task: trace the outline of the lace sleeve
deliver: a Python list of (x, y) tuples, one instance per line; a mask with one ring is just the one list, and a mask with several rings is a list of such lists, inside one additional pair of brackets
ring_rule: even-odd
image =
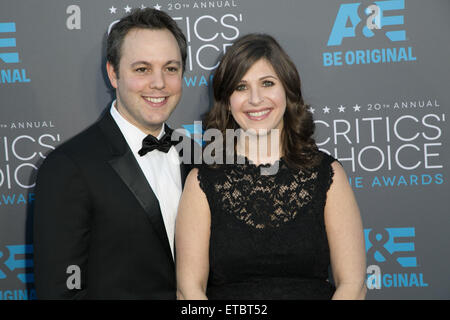
[(197, 178), (199, 182), (199, 185), (202, 190), (206, 196), (208, 203), (211, 209), (213, 203), (211, 202), (213, 198), (213, 184), (211, 183), (210, 170), (204, 165), (202, 165), (197, 167), (198, 171), (197, 172)]
[(325, 194), (327, 193), (333, 181), (334, 171), (331, 165), (334, 161), (338, 161), (333, 157), (325, 153), (323, 153), (322, 158), (323, 156), (320, 166), (320, 173), (321, 177), (320, 181), (322, 182), (321, 185), (322, 189)]

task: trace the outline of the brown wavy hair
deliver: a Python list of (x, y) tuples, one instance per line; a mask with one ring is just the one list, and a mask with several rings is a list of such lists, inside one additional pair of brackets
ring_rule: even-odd
[(283, 159), (289, 167), (297, 169), (310, 168), (318, 164), (320, 156), (318, 149), (312, 136), (315, 128), (311, 112), (308, 111), (308, 106), (304, 103), (301, 91), (301, 81), (296, 66), (274, 38), (270, 35), (253, 33), (241, 37), (229, 48), (222, 58), (213, 78), (213, 87), (214, 103), (212, 109), (205, 115), (205, 129), (215, 128), (221, 131), (225, 142), (225, 133), (227, 129), (240, 129), (239, 125), (230, 114), (229, 108), (230, 104), (230, 97), (243, 77), (253, 64), (262, 59), (267, 60), (272, 66), (280, 80), (286, 93), (286, 108), (283, 118), (284, 125), (281, 134), (281, 143)]

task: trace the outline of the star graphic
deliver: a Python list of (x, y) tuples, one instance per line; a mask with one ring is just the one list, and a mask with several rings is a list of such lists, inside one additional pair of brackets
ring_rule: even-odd
[(330, 113), (330, 108), (326, 106), (322, 109), (323, 111), (323, 113)]
[(158, 4), (157, 4), (153, 7), (157, 10), (161, 10), (161, 6)]
[(126, 13), (130, 13), (132, 8), (131, 7), (130, 8), (128, 4), (124, 9)]
[(143, 9), (147, 8), (142, 4), (140, 8)]
[(360, 107), (362, 107), (356, 104), (353, 108), (355, 112), (358, 111), (359, 112), (360, 111)]
[(338, 106), (339, 112), (345, 112), (345, 108), (347, 108), (341, 105), (340, 106), (339, 108)]
[(117, 7), (116, 9), (113, 5), (110, 9), (109, 7), (109, 10), (111, 14), (115, 14), (117, 9)]
[(311, 107), (310, 110), (310, 111), (313, 115), (315, 111), (315, 109)]

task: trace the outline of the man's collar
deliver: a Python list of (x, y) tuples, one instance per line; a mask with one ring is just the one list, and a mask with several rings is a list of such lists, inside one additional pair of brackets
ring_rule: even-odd
[[(110, 111), (113, 118), (116, 122), (121, 130), (124, 130), (131, 133), (137, 137), (139, 137), (140, 142), (141, 140), (147, 136), (147, 134), (130, 122), (124, 117), (121, 115), (116, 106), (116, 101), (118, 100), (114, 100), (111, 105), (111, 109)], [(165, 128), (169, 128), (164, 124), (163, 124), (156, 138), (159, 139), (166, 133)]]

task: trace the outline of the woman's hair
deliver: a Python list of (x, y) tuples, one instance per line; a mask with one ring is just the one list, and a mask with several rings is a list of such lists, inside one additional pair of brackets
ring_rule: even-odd
[(309, 168), (317, 164), (319, 160), (319, 154), (318, 149), (312, 137), (315, 127), (311, 113), (307, 110), (308, 106), (304, 104), (301, 92), (301, 82), (296, 66), (274, 38), (265, 34), (248, 34), (238, 39), (225, 53), (213, 77), (213, 85), (214, 103), (212, 109), (205, 115), (205, 129), (215, 128), (220, 130), (225, 141), (226, 135), (226, 129), (238, 129), (239, 125), (230, 114), (229, 108), (231, 96), (247, 71), (260, 59), (264, 59), (271, 64), (282, 84), (286, 93), (286, 108), (283, 118), (283, 128), (281, 134), (281, 150), (283, 158), (288, 166), (296, 169)]

